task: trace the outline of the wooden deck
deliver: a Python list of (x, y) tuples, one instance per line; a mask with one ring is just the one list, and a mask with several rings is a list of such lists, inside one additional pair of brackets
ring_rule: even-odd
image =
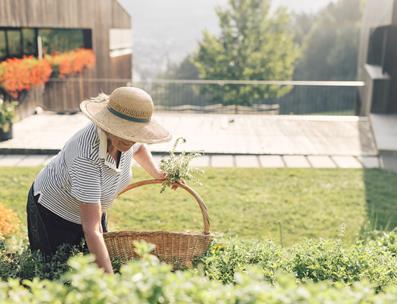
[[(280, 116), (258, 115), (231, 115), (162, 113), (158, 113), (155, 118), (160, 122), (173, 134), (174, 138), (181, 136), (187, 138), (187, 143), (180, 148), (184, 150), (201, 150), (209, 154), (235, 154), (276, 155), (313, 155), (344, 156), (373, 156), (378, 155), (368, 119), (351, 116)], [(73, 115), (59, 115), (48, 113), (44, 113), (39, 115), (31, 116), (14, 125), (14, 139), (0, 143), (0, 152), (4, 154), (11, 153), (33, 153), (48, 150), (55, 151), (61, 149), (69, 137), (86, 124), (89, 120), (80, 113)], [(168, 152), (172, 146), (173, 141), (168, 143), (151, 145), (152, 152)]]

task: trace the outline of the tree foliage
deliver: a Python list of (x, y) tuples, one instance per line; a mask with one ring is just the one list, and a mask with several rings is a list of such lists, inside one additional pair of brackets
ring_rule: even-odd
[(299, 61), (295, 73), (295, 78), (306, 80), (352, 80), (356, 79), (358, 50), (363, 4), (363, 0), (341, 0), (330, 4), (317, 15), (313, 24), (303, 43), (303, 48), (302, 57)]
[[(270, 0), (230, 0), (227, 8), (217, 8), (216, 12), (219, 19), (220, 29), (220, 35), (216, 36), (205, 30), (197, 52), (193, 58), (194, 63), (198, 70), (201, 79), (248, 80), (286, 80), (292, 78), (295, 62), (298, 57), (298, 49), (294, 42), (293, 34), (288, 30), (289, 20), (289, 15), (284, 9), (280, 9), (273, 13), (270, 12)], [(211, 96), (213, 101), (225, 104), (250, 104), (267, 99), (279, 97), (289, 92), (289, 87), (270, 86), (212, 85), (204, 88)]]

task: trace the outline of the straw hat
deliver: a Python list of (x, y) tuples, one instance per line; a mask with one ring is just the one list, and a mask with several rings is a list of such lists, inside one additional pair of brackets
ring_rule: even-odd
[(141, 89), (133, 87), (121, 87), (114, 90), (109, 96), (103, 93), (94, 98), (88, 100), (84, 100), (80, 105), (82, 112), (100, 128), (118, 137), (131, 141), (143, 143), (155, 143), (167, 141), (171, 139), (171, 135), (162, 126), (152, 119), (154, 108), (153, 102), (151, 97), (148, 93)]

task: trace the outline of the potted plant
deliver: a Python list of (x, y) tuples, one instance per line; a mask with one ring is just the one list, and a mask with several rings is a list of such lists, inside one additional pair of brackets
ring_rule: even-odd
[(12, 138), (12, 134), (13, 122), (15, 117), (16, 111), (15, 111), (17, 103), (16, 101), (6, 102), (2, 99), (0, 99), (0, 141), (4, 141)]

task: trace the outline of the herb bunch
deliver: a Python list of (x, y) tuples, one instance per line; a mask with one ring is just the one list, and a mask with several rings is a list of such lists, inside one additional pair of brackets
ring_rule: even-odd
[(179, 143), (185, 143), (186, 139), (182, 137), (176, 138), (176, 140), (172, 149), (169, 154), (169, 157), (161, 160), (160, 165), (160, 169), (164, 171), (167, 176), (162, 184), (161, 191), (162, 193), (167, 187), (171, 187), (175, 183), (181, 181), (189, 181), (198, 182), (197, 174), (202, 173), (202, 170), (195, 168), (191, 168), (189, 165), (190, 161), (194, 159), (203, 155), (201, 152), (187, 152), (183, 151), (177, 154), (175, 152), (176, 148)]

